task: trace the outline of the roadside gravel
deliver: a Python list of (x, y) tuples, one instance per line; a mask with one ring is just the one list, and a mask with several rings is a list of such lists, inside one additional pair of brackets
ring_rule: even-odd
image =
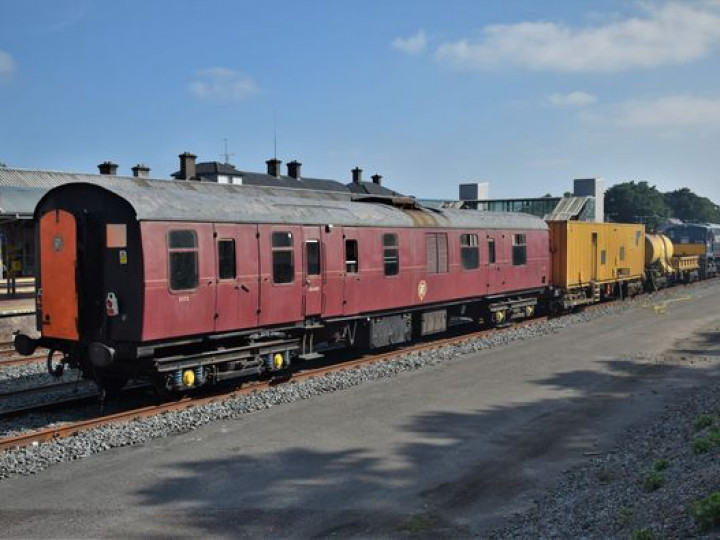
[[(694, 453), (692, 442), (707, 437), (712, 429), (720, 426), (720, 383), (716, 382), (687, 397), (685, 401), (669, 406), (661, 417), (649, 425), (628, 435), (627, 439), (610, 453), (592, 458), (582, 466), (567, 472), (564, 479), (557, 488), (543, 496), (527, 514), (515, 516), (505, 527), (492, 532), (490, 538), (684, 538), (702, 536), (720, 538), (720, 531), (700, 531), (691, 517), (690, 508), (692, 503), (720, 490), (720, 447), (715, 446), (703, 453)], [(714, 426), (700, 427), (696, 425), (702, 414), (714, 416)]]

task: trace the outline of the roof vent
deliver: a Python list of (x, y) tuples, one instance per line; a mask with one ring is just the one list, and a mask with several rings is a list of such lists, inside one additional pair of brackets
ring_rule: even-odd
[(180, 173), (177, 179), (182, 180), (196, 180), (196, 160), (197, 156), (187, 151), (179, 155), (180, 161)]
[(372, 175), (372, 178), (373, 183), (379, 186), (381, 185), (381, 183), (383, 176), (378, 174)]
[(110, 161), (106, 161), (98, 165), (99, 173), (102, 175), (116, 175), (118, 167), (118, 165)]
[(362, 172), (363, 170), (358, 167), (357, 167), (353, 169), (352, 170), (352, 179), (353, 183), (358, 184), (362, 183)]
[(267, 174), (276, 178), (280, 178), (280, 168), (282, 161), (275, 158), (266, 161), (267, 167)]
[(288, 176), (296, 180), (301, 180), (301, 163), (296, 160), (287, 163)]
[(144, 178), (149, 177), (150, 168), (143, 164), (138, 164), (131, 168), (134, 177), (142, 177)]

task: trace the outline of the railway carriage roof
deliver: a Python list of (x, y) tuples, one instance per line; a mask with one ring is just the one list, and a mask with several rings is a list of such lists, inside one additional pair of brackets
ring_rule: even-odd
[(547, 230), (547, 225), (540, 218), (525, 214), (485, 212), (468, 210), (434, 210), (421, 207), (398, 208), (390, 204), (391, 200), (380, 202), (376, 199), (367, 202), (337, 199), (290, 196), (286, 190), (259, 193), (251, 191), (225, 188), (239, 188), (243, 186), (214, 185), (214, 189), (189, 189), (185, 187), (168, 188), (164, 184), (178, 184), (173, 182), (136, 183), (127, 182), (108, 185), (70, 184), (51, 189), (39, 204), (63, 190), (87, 190), (88, 197), (93, 190), (103, 189), (115, 194), (130, 203), (139, 221), (165, 221), (294, 224), (393, 227), (431, 227), (509, 229), (528, 229)]

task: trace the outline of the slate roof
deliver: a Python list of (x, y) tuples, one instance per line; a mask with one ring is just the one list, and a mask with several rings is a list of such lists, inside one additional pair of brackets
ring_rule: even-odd
[[(216, 175), (222, 175), (242, 178), (242, 185), (251, 185), (277, 187), (283, 187), (291, 189), (308, 189), (320, 191), (329, 191), (348, 192), (347, 186), (335, 180), (302, 177), (299, 180), (285, 175), (275, 177), (267, 174), (240, 170), (228, 163), (212, 162), (202, 162), (196, 164), (196, 176), (204, 182), (215, 182)], [(180, 172), (178, 171), (170, 175), (176, 178), (180, 177)]]
[(400, 193), (373, 182), (368, 182), (364, 181), (359, 183), (352, 182), (346, 185), (349, 190), (354, 193), (359, 194), (383, 196), (395, 197), (396, 196), (404, 196)]

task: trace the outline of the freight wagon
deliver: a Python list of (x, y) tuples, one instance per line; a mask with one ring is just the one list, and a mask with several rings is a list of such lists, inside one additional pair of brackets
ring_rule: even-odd
[(548, 223), (550, 232), (550, 250), (552, 257), (552, 284), (555, 300), (551, 301), (551, 307), (554, 311), (565, 310), (611, 298), (637, 294), (641, 290), (644, 277), (645, 230), (643, 225), (570, 221), (553, 221)]

